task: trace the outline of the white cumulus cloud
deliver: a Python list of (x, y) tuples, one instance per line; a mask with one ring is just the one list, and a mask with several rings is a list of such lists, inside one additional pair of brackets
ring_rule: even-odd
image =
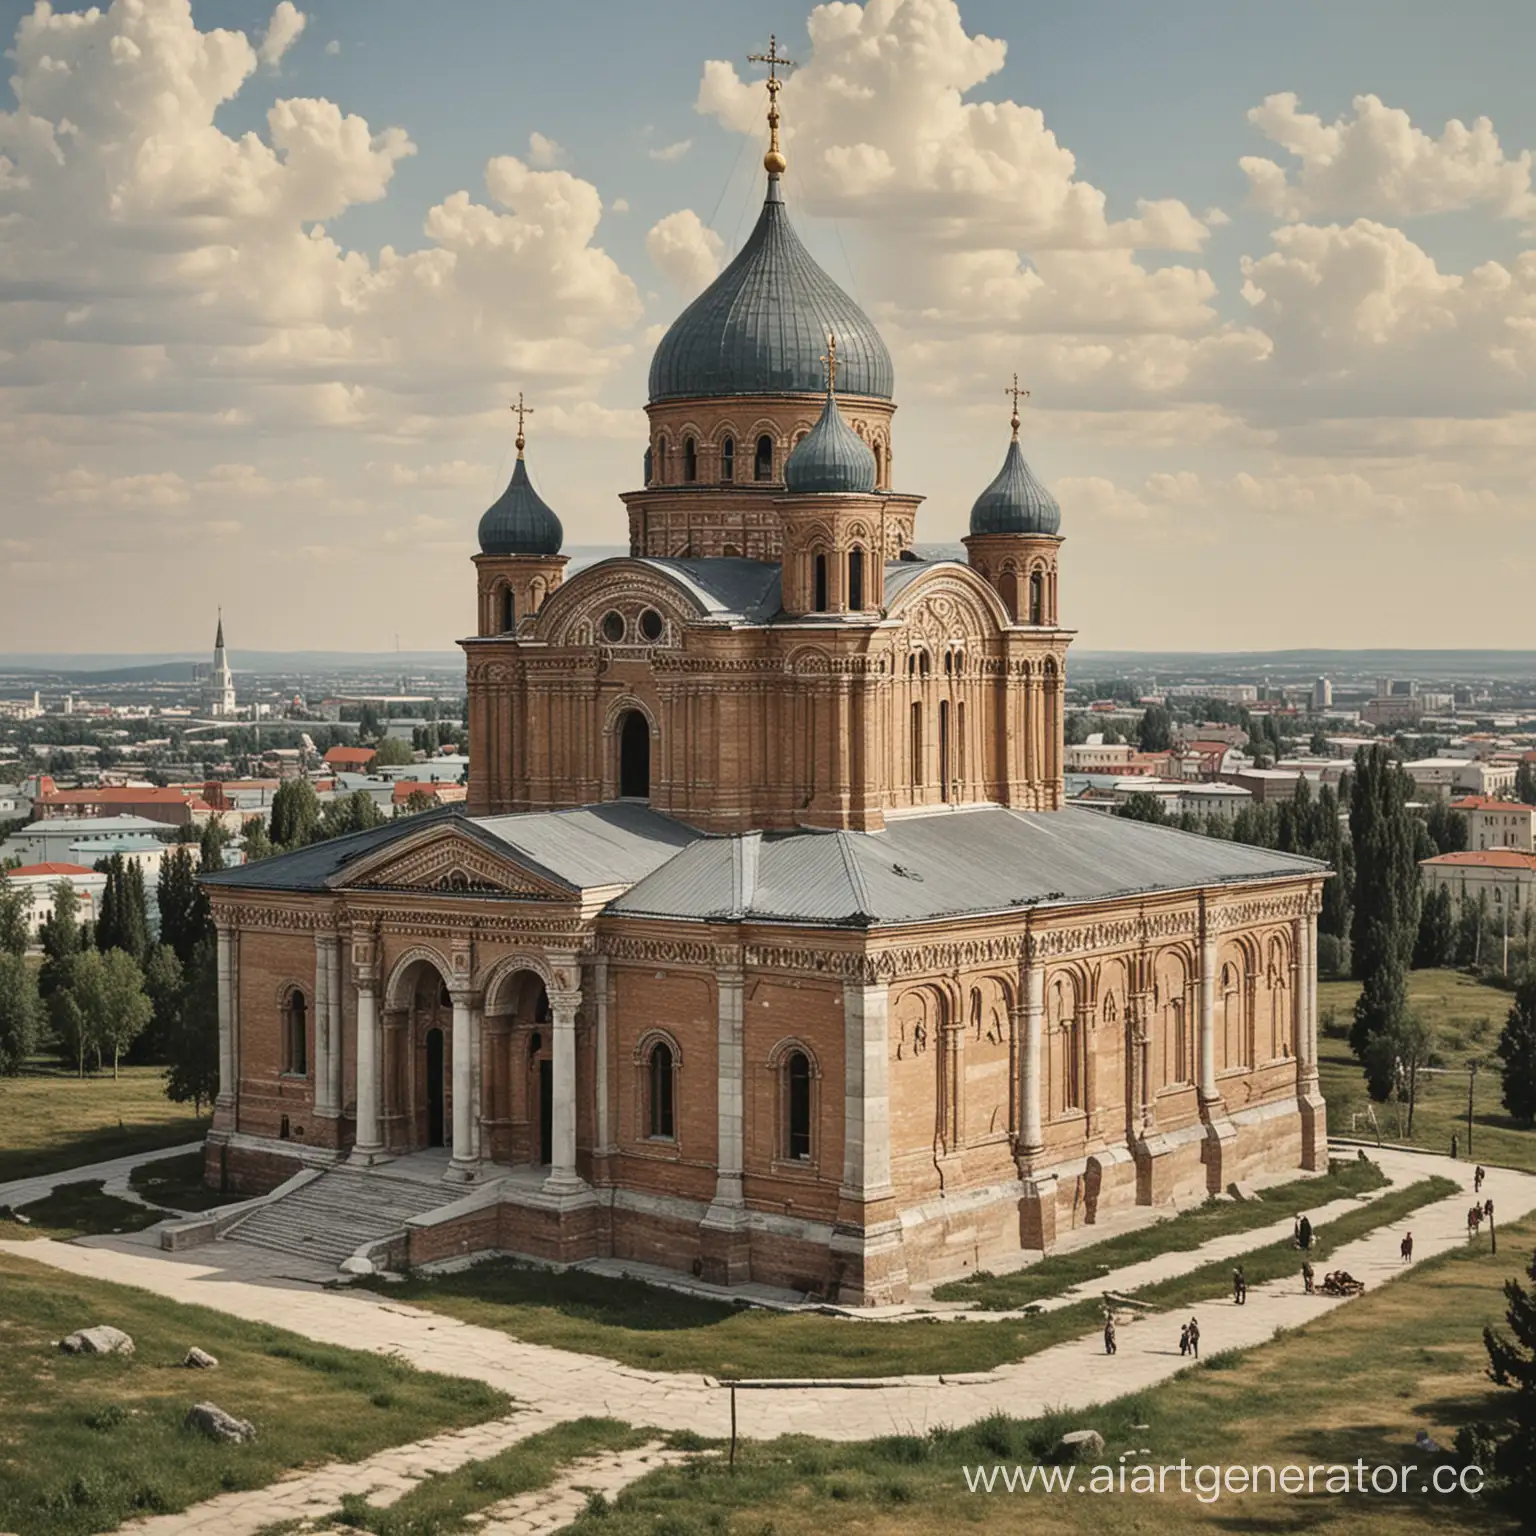
[(289, 0), (279, 0), (267, 27), (259, 52), (260, 62), (274, 69), (307, 26), (307, 17)]
[(707, 227), (693, 210), (685, 209), (665, 216), (648, 231), (646, 239), (647, 252), (655, 266), (684, 297), (691, 298), (703, 289), (720, 270), (725, 243), (715, 232)]

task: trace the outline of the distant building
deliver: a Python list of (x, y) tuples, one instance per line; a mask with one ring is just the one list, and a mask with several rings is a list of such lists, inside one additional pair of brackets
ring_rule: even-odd
[(121, 840), (130, 837), (147, 850), (166, 848), (164, 824), (135, 814), (81, 819), (63, 818), (36, 821), (18, 830), (0, 848), (0, 858), (18, 857), (25, 863), (62, 862), (88, 863), (113, 851), (122, 851)]
[(1421, 880), (1425, 891), (1446, 888), (1457, 901), (1485, 899), (1496, 920), (1506, 912), (1511, 923), (1536, 900), (1536, 853), (1508, 848), (1498, 848), (1445, 854), (1420, 862)]
[(323, 758), (324, 763), (331, 769), (356, 773), (366, 771), (376, 755), (376, 749), (371, 747), (337, 745), (328, 749)]
[(1332, 708), (1333, 702), (1333, 690), (1331, 680), (1321, 675), (1315, 681), (1311, 689), (1310, 702), (1312, 712), (1320, 714)]
[(222, 613), (219, 614), (211, 673), (203, 687), (202, 705), (205, 712), (216, 718), (231, 718), (237, 715), (236, 697), (232, 673), (229, 666), (222, 627)]
[(1420, 796), (1445, 798), (1458, 795), (1497, 796), (1513, 789), (1517, 769), (1514, 763), (1485, 762), (1472, 759), (1434, 757), (1404, 763), (1404, 769), (1414, 781)]
[(1248, 790), (1256, 803), (1272, 803), (1289, 800), (1294, 796), (1302, 775), (1295, 770), (1268, 769), (1246, 767), (1222, 775), (1222, 782)]
[(203, 825), (213, 816), (212, 807), (199, 795), (200, 786), (183, 788), (146, 786), (101, 786), (88, 789), (62, 790), (52, 789), (39, 795), (32, 808), (38, 820), (85, 819), (126, 816), (140, 817), (169, 826)]
[(79, 898), (78, 917), (83, 921), (94, 921), (101, 895), (105, 888), (106, 875), (89, 867), (66, 861), (50, 861), (25, 865), (5, 871), (5, 879), (14, 887), (31, 893), (31, 903), (26, 915), (29, 936), (35, 940), (44, 921), (53, 915), (55, 891), (60, 884), (67, 881)]
[(1536, 849), (1536, 807), (1485, 796), (1466, 796), (1451, 801), (1450, 808), (1465, 816), (1468, 826), (1468, 848), (1473, 851), (1507, 847), (1529, 852)]
[(1091, 739), (1083, 743), (1065, 746), (1065, 767), (1068, 772), (1097, 773), (1129, 772), (1133, 748), (1127, 743), (1108, 743)]

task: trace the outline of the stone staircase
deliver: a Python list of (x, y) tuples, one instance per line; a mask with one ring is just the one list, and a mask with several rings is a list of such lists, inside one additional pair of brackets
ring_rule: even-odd
[(221, 1234), (220, 1240), (246, 1244), (335, 1267), (363, 1246), (400, 1233), (409, 1217), (420, 1215), (464, 1197), (464, 1187), (389, 1176), (386, 1172), (343, 1167), (331, 1170), (280, 1199), (260, 1207)]

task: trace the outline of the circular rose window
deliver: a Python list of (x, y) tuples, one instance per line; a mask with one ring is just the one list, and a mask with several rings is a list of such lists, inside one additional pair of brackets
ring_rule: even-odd
[(602, 617), (600, 628), (603, 639), (610, 644), (620, 643), (624, 639), (626, 626), (623, 616), (617, 610), (611, 610)]
[(641, 613), (639, 622), (642, 635), (648, 641), (653, 643), (660, 640), (664, 632), (664, 622), (660, 613), (653, 609), (648, 608)]

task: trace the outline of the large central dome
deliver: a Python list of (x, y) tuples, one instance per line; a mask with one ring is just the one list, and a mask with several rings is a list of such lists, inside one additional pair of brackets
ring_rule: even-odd
[(650, 403), (681, 398), (825, 392), (827, 378), (821, 361), (829, 331), (837, 336), (840, 393), (890, 399), (893, 394), (893, 371), (889, 353), (871, 321), (851, 298), (817, 265), (792, 229), (776, 177), (771, 175), (763, 211), (746, 245), (724, 271), (673, 323), (654, 354), (649, 377)]

